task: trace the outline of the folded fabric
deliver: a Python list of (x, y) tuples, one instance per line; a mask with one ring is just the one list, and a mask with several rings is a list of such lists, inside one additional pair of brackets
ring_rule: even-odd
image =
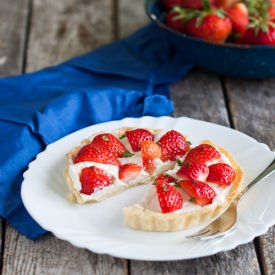
[(148, 25), (129, 37), (93, 51), (83, 56), (72, 59), (62, 64), (33, 73), (0, 79), (0, 185), (0, 215), (7, 219), (9, 223), (21, 233), (30, 238), (38, 237), (46, 232), (29, 215), (23, 205), (20, 193), (21, 184), (23, 180), (22, 174), (27, 168), (29, 162), (49, 144), (66, 135), (81, 128), (98, 123), (128, 117), (137, 117), (145, 115), (158, 116), (170, 114), (173, 110), (173, 105), (169, 97), (168, 85), (185, 75), (193, 66), (185, 63), (169, 42), (166, 36), (166, 32), (153, 25)]

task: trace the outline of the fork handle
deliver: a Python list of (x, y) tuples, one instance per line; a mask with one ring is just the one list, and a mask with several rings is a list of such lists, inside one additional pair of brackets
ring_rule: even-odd
[(273, 160), (267, 168), (253, 180), (250, 184), (245, 187), (239, 195), (238, 198), (239, 198), (244, 194), (257, 183), (268, 175), (275, 170), (275, 157)]

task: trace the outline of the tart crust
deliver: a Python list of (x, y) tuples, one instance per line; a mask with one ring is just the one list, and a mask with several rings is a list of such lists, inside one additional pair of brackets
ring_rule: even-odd
[[(117, 138), (123, 135), (127, 131), (128, 131), (132, 130), (137, 128), (129, 127), (122, 127), (109, 131), (104, 131), (96, 133), (92, 135), (88, 138), (83, 140), (79, 146), (74, 147), (71, 151), (66, 154), (66, 164), (64, 172), (64, 177), (66, 182), (69, 189), (68, 200), (73, 203), (79, 203), (81, 204), (91, 202), (102, 201), (119, 193), (131, 187), (137, 186), (142, 184), (146, 184), (152, 180), (150, 176), (145, 181), (139, 182), (135, 184), (120, 186), (120, 188), (114, 192), (105, 194), (105, 195), (87, 201), (82, 198), (79, 191), (75, 189), (72, 178), (70, 177), (69, 172), (69, 168), (72, 163), (72, 161), (76, 156), (82, 147), (90, 143), (93, 139), (96, 136), (103, 133), (111, 133), (117, 137)], [(155, 134), (162, 131), (163, 130), (157, 129), (150, 129), (146, 128), (153, 134)]]
[(173, 213), (168, 213), (166, 214), (154, 212), (150, 210), (144, 208), (141, 204), (137, 204), (127, 207), (123, 208), (124, 218), (125, 223), (130, 227), (134, 229), (142, 230), (147, 231), (159, 231), (163, 232), (170, 231), (177, 231), (200, 225), (209, 221), (216, 217), (225, 211), (236, 197), (241, 190), (241, 185), (244, 174), (240, 166), (235, 160), (229, 151), (224, 148), (216, 146), (211, 141), (207, 140), (201, 143), (207, 143), (218, 148), (218, 150), (228, 158), (233, 169), (235, 170), (236, 176), (234, 180), (231, 184), (230, 189), (225, 199), (224, 203), (213, 205), (213, 207), (202, 208), (201, 210), (195, 212)]

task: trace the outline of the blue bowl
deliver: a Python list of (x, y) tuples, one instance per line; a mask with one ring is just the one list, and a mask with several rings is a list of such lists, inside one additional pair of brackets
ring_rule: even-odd
[(229, 43), (221, 44), (208, 42), (198, 38), (192, 37), (182, 33), (173, 30), (164, 24), (165, 13), (161, 5), (161, 0), (146, 0), (146, 11), (150, 19), (154, 22), (161, 28), (168, 32), (168, 37), (176, 48), (180, 51), (185, 61), (189, 62), (195, 65), (203, 68), (209, 71), (222, 75), (241, 78), (260, 79), (275, 77), (275, 46), (242, 45)]

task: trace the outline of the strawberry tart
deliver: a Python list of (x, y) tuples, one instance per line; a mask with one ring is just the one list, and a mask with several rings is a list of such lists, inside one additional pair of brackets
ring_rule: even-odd
[(223, 212), (240, 192), (243, 175), (242, 169), (227, 150), (217, 146), (210, 141), (205, 141), (200, 144), (193, 146), (182, 133), (174, 130), (167, 131), (156, 129), (148, 129), (124, 127), (107, 132), (98, 133), (82, 141), (81, 145), (74, 148), (67, 154), (67, 162), (64, 174), (70, 193), (70, 201), (80, 203), (102, 201), (128, 188), (143, 184), (148, 184), (148, 190), (136, 203), (123, 209), (125, 223), (131, 228), (149, 231), (176, 231), (203, 224)]

